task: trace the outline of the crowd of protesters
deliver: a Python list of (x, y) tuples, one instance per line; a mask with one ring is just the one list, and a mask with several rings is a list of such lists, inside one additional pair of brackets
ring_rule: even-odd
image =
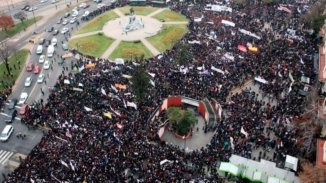
[[(219, 12), (205, 11), (205, 7), (210, 1), (199, 1), (194, 4), (187, 2), (170, 2), (170, 8), (183, 14), (190, 19), (189, 31), (181, 41), (184, 44), (190, 44), (194, 59), (184, 66), (179, 66), (174, 59), (178, 49), (174, 47), (158, 56), (142, 61), (151, 77), (152, 85), (144, 102), (132, 108), (125, 103), (136, 103), (128, 76), (132, 76), (137, 63), (133, 61), (117, 64), (105, 60), (79, 54), (81, 58), (73, 62), (72, 67), (78, 67), (80, 72), (61, 75), (46, 104), (42, 103), (40, 109), (32, 109), (23, 120), (26, 124), (33, 125), (38, 121), (38, 125), (45, 126), (51, 129), (20, 166), (6, 178), (6, 182), (84, 182), (170, 182), (191, 181), (223, 182), (223, 178), (218, 175), (216, 169), (220, 161), (227, 161), (231, 154), (237, 154), (252, 159), (252, 151), (259, 147), (267, 150), (274, 149), (275, 153), (270, 160), (280, 162), (286, 154), (297, 156), (299, 147), (297, 130), (287, 127), (292, 118), (302, 113), (304, 97), (300, 92), (308, 86), (300, 80), (302, 76), (309, 77), (312, 84), (316, 78), (311, 57), (316, 50), (316, 44), (307, 31), (308, 27), (299, 21), (300, 16), (312, 2), (304, 4), (291, 0), (281, 1), (291, 12), (282, 11), (275, 5), (266, 5), (256, 1), (250, 4), (250, 8), (242, 7), (228, 1), (222, 2), (224, 6), (233, 7), (232, 12)], [(213, 98), (220, 102), (224, 111), (221, 121), (211, 129), (215, 134), (209, 145), (202, 149), (186, 153), (181, 149), (161, 142), (157, 134), (160, 124), (148, 123), (149, 116), (168, 95), (181, 95), (196, 99)], [(243, 85), (246, 81), (258, 77), (264, 79), (255, 81), (264, 97), (270, 97), (268, 101), (258, 98), (259, 94), (248, 88), (237, 94), (229, 96), (231, 90)], [(256, 53), (239, 51), (236, 46), (250, 44), (260, 49)], [(240, 33), (238, 29), (245, 29), (258, 35), (261, 39)], [(222, 20), (235, 22), (235, 27), (222, 24)], [(295, 36), (285, 37), (290, 28), (295, 30)], [(96, 64), (95, 68), (83, 68), (90, 64)], [(258, 157), (265, 158), (265, 152)], [(162, 160), (170, 160), (162, 165)]]

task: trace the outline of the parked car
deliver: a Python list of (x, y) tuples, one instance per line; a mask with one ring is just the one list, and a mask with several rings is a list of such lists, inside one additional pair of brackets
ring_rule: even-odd
[(42, 37), (39, 41), (39, 45), (43, 45), (45, 41), (44, 37), (43, 39)]
[(48, 1), (49, 0), (42, 0), (39, 2), (44, 3)]
[(37, 83), (43, 83), (43, 82), (45, 78), (44, 74), (40, 74), (37, 79)]
[(62, 23), (64, 25), (68, 24), (68, 20), (66, 19), (64, 19)]
[(97, 5), (98, 10), (99, 9), (105, 6), (105, 4), (101, 3)]
[(77, 17), (79, 13), (77, 10), (74, 10), (71, 15), (73, 17)]
[(20, 115), (24, 115), (28, 112), (29, 108), (30, 107), (26, 104), (23, 104), (21, 107), (21, 109), (19, 113)]
[(85, 3), (81, 3), (79, 6), (79, 8), (81, 8), (85, 9), (89, 7), (89, 5)]
[(15, 99), (11, 99), (9, 103), (8, 108), (9, 110), (14, 109), (18, 101), (18, 100), (14, 98)]
[(88, 16), (90, 12), (88, 11), (84, 11), (86, 12), (81, 16), (86, 17)]
[(41, 69), (40, 66), (35, 66), (34, 73), (35, 74), (36, 74), (40, 73)]
[(36, 50), (36, 54), (42, 54), (43, 50), (43, 46), (42, 45), (38, 45)]
[(101, 3), (103, 1), (101, 0), (94, 0), (95, 3)]
[(17, 115), (17, 110), (13, 110), (9, 112), (8, 115), (7, 119), (4, 121), (7, 123), (12, 123)]
[(68, 46), (65, 42), (63, 45), (62, 43), (62, 47), (63, 51), (67, 51), (69, 47)]
[(70, 16), (70, 13), (68, 11), (66, 14), (65, 12), (64, 18), (66, 18)]
[[(53, 57), (55, 50), (53, 45), (52, 44), (48, 47), (47, 54), (48, 59), (49, 58)], [(45, 62), (47, 62), (46, 60)]]
[(27, 77), (25, 81), (25, 86), (27, 87), (31, 86), (32, 82), (32, 78), (31, 77)]
[(51, 40), (46, 40), (45, 43), (45, 47), (49, 47), (47, 46), (51, 45)]
[(31, 7), (30, 7), (28, 11), (31, 12), (37, 10), (37, 7), (33, 6)]
[(54, 36), (51, 41), (51, 45), (56, 46), (57, 44), (57, 40)]
[(76, 22), (76, 18), (75, 17), (71, 19), (70, 22), (72, 24), (74, 24)]
[(58, 29), (54, 30), (53, 35), (54, 36), (55, 36), (60, 32), (57, 30)]
[(54, 26), (53, 28), (52, 26), (48, 28), (48, 32), (52, 32), (54, 30)]
[(24, 93), (21, 93), (20, 98), (18, 104), (21, 105), (19, 104), (24, 104), (26, 101), (28, 97), (28, 94), (26, 92), (22, 92)]
[(45, 59), (45, 55), (42, 55), (39, 57), (39, 61), (37, 62), (41, 63), (44, 63)]
[(33, 71), (34, 67), (34, 64), (30, 63), (26, 66), (26, 71), (30, 72)]
[(52, 5), (53, 4), (58, 2), (58, 0), (51, 0)]
[(3, 141), (4, 142), (8, 140), (12, 134), (14, 130), (13, 126), (11, 125), (6, 125), (2, 132), (1, 131), (0, 137), (0, 141)]
[(62, 35), (63, 34), (64, 34), (69, 31), (69, 28), (65, 27), (61, 30)]
[(50, 63), (47, 59), (44, 63), (43, 67), (46, 71), (47, 70), (50, 68)]
[(25, 10), (25, 11), (29, 10), (30, 6), (31, 5), (26, 5), (20, 10)]

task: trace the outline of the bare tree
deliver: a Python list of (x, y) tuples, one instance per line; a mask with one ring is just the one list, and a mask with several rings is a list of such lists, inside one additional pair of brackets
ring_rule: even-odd
[(7, 41), (4, 41), (0, 43), (0, 60), (4, 62), (6, 69), (8, 74), (11, 75), (11, 73), (9, 65), (9, 59), (11, 55), (15, 52), (15, 48), (14, 44), (11, 43)]
[(319, 182), (318, 177), (318, 173), (317, 173), (318, 171), (316, 167), (311, 163), (307, 161), (308, 162), (303, 162), (302, 165), (303, 171), (299, 173), (299, 177), (301, 180), (301, 182), (308, 183), (317, 183)]
[(19, 11), (21, 12), (16, 12), (18, 13), (14, 14), (14, 18), (19, 20), (23, 23), (25, 22), (23, 21), (27, 19), (27, 14), (25, 12)]

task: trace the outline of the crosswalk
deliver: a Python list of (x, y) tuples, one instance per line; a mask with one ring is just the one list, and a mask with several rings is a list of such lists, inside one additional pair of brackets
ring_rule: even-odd
[(0, 163), (1, 165), (5, 165), (5, 164), (14, 153), (9, 151), (0, 150)]

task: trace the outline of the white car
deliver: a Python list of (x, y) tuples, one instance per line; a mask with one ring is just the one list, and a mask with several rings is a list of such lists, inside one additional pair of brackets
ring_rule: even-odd
[(43, 83), (45, 77), (44, 74), (40, 74), (37, 79), (37, 83)]
[(43, 50), (43, 46), (42, 45), (38, 45), (36, 51), (37, 54), (42, 54)]
[(88, 16), (90, 12), (89, 11), (85, 11), (85, 13), (81, 16), (85, 17)]
[(21, 93), (20, 98), (18, 104), (21, 105), (19, 104), (24, 104), (26, 101), (28, 97), (28, 94), (26, 92), (22, 92), (24, 93)]
[(71, 16), (73, 17), (77, 17), (79, 13), (77, 10), (75, 10), (73, 11)]
[(87, 4), (85, 3), (81, 3), (79, 6), (79, 8), (86, 8), (87, 6)]
[(30, 7), (28, 11), (31, 12), (37, 10), (37, 7), (33, 6), (35, 7)]
[(39, 2), (44, 3), (48, 1), (49, 0), (42, 0)]
[(71, 19), (70, 22), (72, 24), (74, 24), (76, 22), (76, 18), (75, 17)]
[(54, 36), (51, 41), (51, 45), (56, 46), (57, 44), (57, 40)]
[(2, 132), (1, 131), (0, 137), (0, 141), (4, 142), (7, 141), (12, 134), (14, 130), (13, 126), (11, 125), (6, 125)]
[(50, 68), (50, 64), (49, 60), (46, 60), (44, 63), (43, 67), (46, 71), (47, 70)]
[(51, 0), (51, 4), (52, 2), (53, 4), (58, 2), (58, 0)]
[(39, 63), (44, 63), (45, 59), (45, 55), (41, 55), (39, 59)]
[(31, 86), (32, 82), (32, 78), (31, 77), (27, 77), (25, 81), (25, 86), (27, 87)]
[(64, 34), (68, 32), (70, 30), (66, 27), (64, 27), (61, 31), (62, 34)]
[(101, 3), (97, 5), (98, 10), (99, 9), (107, 5), (104, 5), (106, 4)]
[(66, 19), (64, 19), (62, 23), (64, 25), (68, 24), (68, 20)]

